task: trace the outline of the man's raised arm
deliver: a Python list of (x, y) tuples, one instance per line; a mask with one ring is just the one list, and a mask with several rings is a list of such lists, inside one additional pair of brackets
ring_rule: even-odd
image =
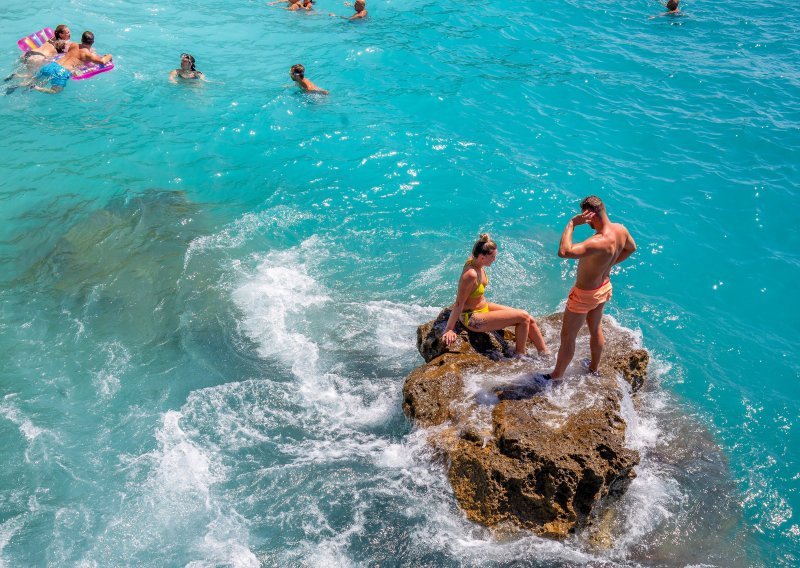
[(572, 239), (574, 226), (587, 223), (596, 214), (587, 210), (572, 218), (568, 223), (563, 232), (559, 246), (558, 256), (561, 258), (581, 258), (591, 252), (591, 249), (587, 246), (585, 241), (577, 244), (573, 244)]

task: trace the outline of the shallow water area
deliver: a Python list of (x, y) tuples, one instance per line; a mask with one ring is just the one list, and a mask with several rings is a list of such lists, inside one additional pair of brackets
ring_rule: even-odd
[[(69, 23), (75, 40), (85, 28), (95, 32), (97, 51), (113, 53), (116, 69), (49, 95), (19, 90), (0, 96), (3, 160), (0, 197), (0, 463), (0, 566), (298, 566), (793, 566), (800, 562), (797, 317), (787, 305), (800, 264), (791, 206), (800, 186), (800, 8), (788, 2), (683, 3), (686, 17), (647, 19), (661, 10), (657, 1), (595, 6), (572, 2), (510, 6), (490, 3), (368, 2), (369, 20), (350, 24), (327, 15), (352, 11), (334, 0), (318, 0), (315, 13), (296, 14), (262, 2), (44, 2), (34, 7), (12, 0), (1, 7), (0, 68), (6, 77), (17, 67), (17, 39), (43, 27)], [(593, 192), (605, 199), (612, 219), (627, 224), (640, 250), (612, 276), (615, 288), (608, 312), (619, 325), (635, 330), (654, 359), (652, 376), (640, 394), (625, 400), (630, 444), (643, 455), (635, 483), (605, 520), (606, 534), (580, 534), (562, 543), (490, 530), (468, 523), (456, 505), (441, 464), (401, 412), (403, 379), (421, 360), (415, 348), (415, 329), (452, 301), (460, 268), (477, 234), (488, 230), (501, 247), (490, 275), (489, 299), (543, 315), (560, 310), (574, 276), (574, 263), (555, 257), (560, 233), (582, 197)], [(210, 83), (168, 82), (182, 52), (191, 52)], [(287, 73), (296, 62), (331, 96), (300, 94)], [(581, 374), (576, 365), (554, 401), (579, 401)], [(471, 392), (484, 396), (493, 379), (476, 377)]]

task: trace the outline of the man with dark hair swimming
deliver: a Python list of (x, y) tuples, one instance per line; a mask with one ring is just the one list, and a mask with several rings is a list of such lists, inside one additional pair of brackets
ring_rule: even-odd
[(662, 16), (673, 16), (682, 15), (681, 11), (679, 7), (680, 0), (668, 0), (665, 5), (666, 11), (660, 14), (655, 16), (651, 16), (650, 19)]
[(312, 81), (304, 77), (305, 70), (303, 64), (296, 64), (291, 67), (290, 71), (290, 75), (293, 81), (303, 90), (307, 92), (312, 93), (327, 95), (329, 92), (316, 86)]
[[(578, 259), (576, 282), (569, 294), (562, 324), (560, 343), (555, 369), (543, 377), (556, 379), (563, 376), (574, 355), (576, 337), (584, 323), (588, 324), (590, 335), (590, 345), (591, 359), (588, 365), (588, 372), (597, 373), (604, 345), (604, 339), (601, 324), (605, 303), (611, 299), (612, 288), (609, 276), (612, 267), (628, 258), (636, 249), (636, 244), (627, 229), (621, 224), (611, 222), (602, 201), (597, 196), (589, 196), (580, 203), (581, 213), (573, 217), (568, 223), (562, 234), (558, 252), (558, 257)], [(574, 226), (587, 223), (597, 233), (581, 243), (572, 244)]]
[(92, 62), (105, 65), (112, 60), (111, 54), (106, 54), (101, 57), (93, 51), (94, 35), (91, 31), (85, 31), (82, 36), (80, 44), (73, 44), (67, 53), (62, 59), (49, 63), (41, 68), (35, 78), (31, 88), (46, 93), (58, 93), (67, 85), (74, 71), (87, 62)]
[[(348, 17), (344, 16), (338, 16), (349, 21), (353, 21), (365, 18), (367, 17), (368, 13), (366, 9), (366, 0), (355, 0), (357, 1), (353, 4), (355, 12), (352, 16)], [(333, 13), (328, 14), (333, 17), (338, 17)], [(348, 2), (344, 5), (350, 5)]]

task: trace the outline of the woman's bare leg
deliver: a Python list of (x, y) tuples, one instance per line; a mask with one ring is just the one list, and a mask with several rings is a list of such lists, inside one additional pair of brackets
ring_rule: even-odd
[(526, 344), (529, 336), (530, 316), (522, 310), (510, 308), (504, 306), (500, 309), (492, 309), (492, 304), (489, 304), (490, 308), (490, 312), (474, 314), (470, 316), (468, 328), (474, 331), (481, 332), (500, 330), (510, 326), (515, 326), (516, 346), (516, 353), (523, 356), (526, 352)]
[[(549, 355), (550, 351), (547, 347), (540, 329), (532, 316), (528, 315), (529, 321), (528, 332), (527, 337), (529, 341), (533, 343), (538, 352), (543, 355)], [(521, 311), (511, 307), (493, 303), (488, 303), (490, 312), (506, 310)]]

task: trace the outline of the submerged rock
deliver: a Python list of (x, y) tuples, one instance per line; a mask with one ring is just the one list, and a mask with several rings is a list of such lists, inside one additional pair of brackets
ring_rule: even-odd
[[(450, 312), (444, 309), (436, 319), (418, 328), (418, 349), (427, 362), (408, 375), (404, 387), (404, 411), (418, 425), (429, 429), (429, 441), (446, 459), (449, 480), (459, 504), (471, 520), (490, 526), (512, 524), (546, 537), (561, 538), (592, 521), (607, 502), (622, 494), (635, 476), (634, 467), (640, 460), (637, 452), (624, 446), (626, 425), (619, 412), (623, 394), (615, 377), (622, 376), (635, 391), (643, 382), (649, 358), (646, 351), (636, 348), (634, 335), (604, 322), (606, 345), (599, 376), (580, 374), (555, 383), (536, 378), (534, 374), (553, 367), (550, 361), (508, 359), (513, 350), (513, 333), (509, 331), (481, 334), (456, 327), (460, 339), (448, 347), (440, 340)], [(552, 350), (560, 329), (561, 313), (538, 321)], [(585, 329), (578, 340), (575, 362), (589, 346)]]

